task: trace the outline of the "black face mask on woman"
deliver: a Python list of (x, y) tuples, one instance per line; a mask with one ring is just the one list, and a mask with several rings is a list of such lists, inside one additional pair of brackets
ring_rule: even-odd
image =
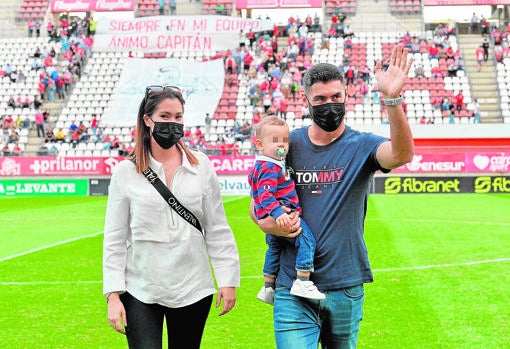
[(159, 146), (160, 146), (164, 149), (168, 149), (175, 145), (182, 138), (184, 134), (183, 128), (183, 124), (179, 123), (171, 122), (154, 122), (154, 127), (152, 132), (152, 136)]
[(336, 130), (340, 125), (344, 119), (345, 111), (345, 103), (328, 103), (314, 106), (310, 105), (311, 109), (311, 115), (314, 122), (323, 130), (327, 132), (331, 132)]

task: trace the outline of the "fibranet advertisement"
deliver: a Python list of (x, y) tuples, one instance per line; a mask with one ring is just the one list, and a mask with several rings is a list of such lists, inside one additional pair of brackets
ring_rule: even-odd
[(375, 177), (374, 182), (374, 193), (395, 194), (415, 194), (419, 193), (428, 194), (444, 194), (475, 193), (483, 194), (484, 193), (510, 193), (510, 177), (506, 176), (443, 176), (439, 177), (425, 176), (418, 177), (410, 176), (396, 176), (392, 177)]

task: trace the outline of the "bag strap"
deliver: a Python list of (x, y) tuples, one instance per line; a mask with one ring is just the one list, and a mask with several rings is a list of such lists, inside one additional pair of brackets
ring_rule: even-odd
[[(169, 189), (159, 178), (157, 174), (149, 167), (144, 171), (142, 172), (147, 179), (156, 189), (161, 195), (171, 208), (175, 210), (183, 219), (189, 223), (194, 227), (203, 235), (204, 235), (200, 222), (194, 214), (181, 204), (178, 200)], [(136, 159), (133, 158), (132, 161), (136, 164)]]

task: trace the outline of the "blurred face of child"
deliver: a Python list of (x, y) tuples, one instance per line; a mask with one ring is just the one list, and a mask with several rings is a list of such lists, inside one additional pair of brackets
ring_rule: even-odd
[(260, 138), (257, 138), (256, 143), (257, 148), (261, 153), (263, 155), (274, 159), (279, 160), (287, 154), (289, 146), (289, 130), (288, 126), (284, 125), (267, 125), (265, 128), (263, 133)]

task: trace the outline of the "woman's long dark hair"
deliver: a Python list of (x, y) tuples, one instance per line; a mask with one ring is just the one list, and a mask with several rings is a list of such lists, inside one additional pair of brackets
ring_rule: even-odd
[[(128, 158), (132, 160), (136, 158), (136, 169), (138, 173), (141, 173), (149, 167), (151, 148), (151, 133), (150, 128), (144, 123), (144, 115), (151, 117), (154, 111), (164, 99), (178, 99), (184, 109), (185, 102), (181, 93), (172, 89), (165, 89), (162, 91), (151, 91), (146, 94), (141, 102), (138, 113), (135, 138), (135, 146), (133, 151)], [(193, 165), (198, 165), (199, 161), (191, 151), (185, 144), (182, 138), (176, 145), (182, 149), (183, 149), (189, 162)]]

